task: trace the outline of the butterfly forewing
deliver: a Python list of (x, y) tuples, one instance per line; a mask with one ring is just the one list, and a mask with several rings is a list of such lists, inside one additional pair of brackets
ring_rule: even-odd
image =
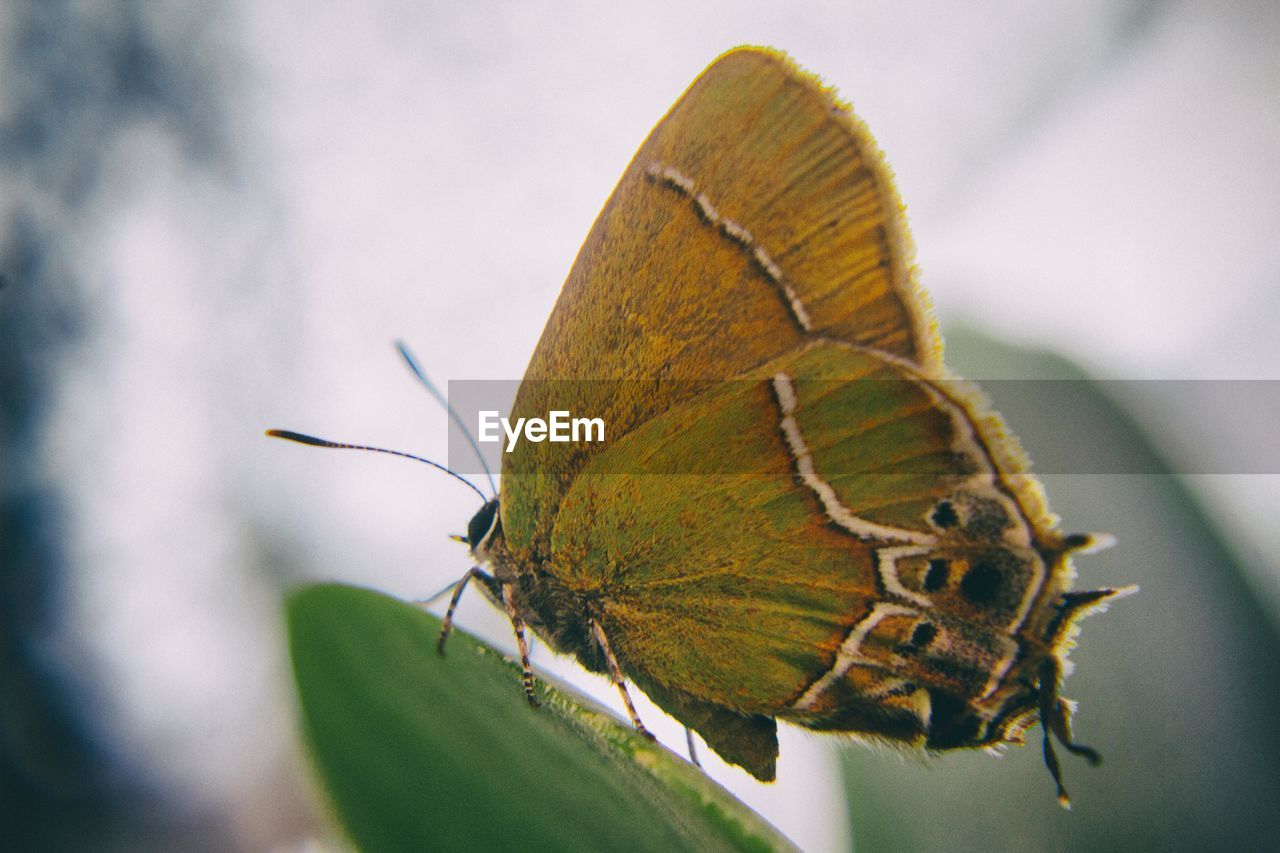
[[(704, 387), (686, 380), (724, 380), (761, 364), (817, 334), (871, 346), (932, 369), (939, 353), (923, 297), (912, 279), (911, 251), (898, 197), (875, 144), (863, 127), (811, 78), (778, 53), (745, 48), (725, 55), (700, 76), (640, 148), (586, 239), (528, 367), (525, 379), (652, 379), (641, 393), (622, 393), (599, 412), (617, 437)], [(596, 448), (586, 445), (550, 457), (527, 445), (504, 459), (504, 525), (513, 552), (544, 555), (549, 526), (565, 489)], [(525, 381), (514, 405), (515, 417), (582, 408), (578, 392), (560, 384)]]

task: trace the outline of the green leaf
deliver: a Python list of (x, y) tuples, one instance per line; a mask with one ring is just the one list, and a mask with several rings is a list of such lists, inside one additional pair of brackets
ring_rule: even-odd
[(413, 606), (369, 590), (339, 585), (318, 585), (293, 593), (287, 604), (288, 631), (305, 735), (317, 770), (337, 818), (352, 839), (363, 850), (698, 850), (793, 850), (777, 831), (692, 766), (637, 733), (610, 713), (564, 687), (539, 683), (542, 708), (534, 711), (523, 697), (518, 668), (496, 651), (460, 631), (451, 635), (446, 658), (435, 653), (441, 621)]

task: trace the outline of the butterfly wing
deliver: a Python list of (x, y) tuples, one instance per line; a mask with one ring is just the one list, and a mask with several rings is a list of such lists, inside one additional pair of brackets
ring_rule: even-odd
[[(891, 176), (868, 132), (831, 94), (779, 53), (748, 47), (729, 52), (710, 65), (654, 129), (629, 166), (586, 239), (531, 360), (514, 407), (514, 416), (545, 416), (550, 409), (585, 410), (604, 419), (612, 435), (622, 435), (701, 389), (696, 380), (729, 378), (776, 357), (817, 335), (869, 346), (930, 370), (938, 367), (939, 349), (923, 296), (914, 283), (910, 241)], [(504, 458), (503, 521), (509, 546), (519, 560), (544, 556), (551, 523), (566, 489), (597, 449), (593, 444), (547, 454), (526, 443)], [(649, 379), (602, 400), (592, 380)], [(562, 382), (588, 379), (576, 387)]]
[[(604, 419), (609, 442), (555, 447), (524, 442), (503, 459), (503, 559), (535, 628), (597, 671), (605, 667), (586, 623), (602, 626), (627, 674), (725, 756), (761, 778), (771, 778), (777, 753), (774, 718), (938, 749), (1016, 741), (1038, 714), (1067, 749), (1097, 759), (1069, 738), (1070, 705), (1057, 694), (1075, 619), (1118, 591), (1066, 592), (1072, 571), (1066, 554), (1089, 540), (1059, 535), (1014, 441), (971, 388), (946, 379), (926, 300), (913, 281), (909, 240), (892, 179), (867, 131), (814, 80), (770, 50), (740, 49), (717, 59), (655, 128), (623, 176), (581, 249), (518, 392), (513, 415), (539, 418), (556, 409)], [(1057, 761), (1046, 738), (1045, 760), (1058, 780)]]
[[(1062, 593), (1071, 575), (1063, 544), (1017, 460), (1017, 447), (968, 386), (928, 378), (908, 362), (840, 341), (813, 340), (644, 423), (586, 466), (568, 491), (553, 534), (550, 571), (573, 593), (592, 602), (625, 672), (695, 729), (707, 705), (746, 720), (782, 716), (808, 725), (938, 748), (973, 746), (1016, 738), (1036, 698), (1034, 668), (1045, 653), (1024, 653), (1024, 645), (1054, 647), (1061, 626), (1044, 624), (1044, 600)], [(762, 757), (746, 748), (747, 760), (761, 765)], [(760, 750), (772, 732), (759, 732)]]

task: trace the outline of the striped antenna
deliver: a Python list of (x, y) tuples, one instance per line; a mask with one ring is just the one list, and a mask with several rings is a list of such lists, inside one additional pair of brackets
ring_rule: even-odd
[(340, 449), (352, 449), (383, 453), (410, 459), (430, 465), (446, 473), (464, 483), (479, 495), (481, 499), (487, 503), (490, 499), (472, 482), (443, 465), (428, 459), (404, 452), (377, 447), (335, 442), (288, 430), (271, 429), (266, 431), (266, 436), (284, 439), (311, 446)]
[(481, 465), (487, 477), (493, 495), (497, 497), (497, 488), (492, 474), (476, 441), (456, 411), (449, 403), (447, 399), (429, 379), (420, 367), (406, 345), (401, 341), (396, 341), (396, 347), (402, 357), (415, 376), (440, 405), (445, 408), (450, 418), (463, 433)]

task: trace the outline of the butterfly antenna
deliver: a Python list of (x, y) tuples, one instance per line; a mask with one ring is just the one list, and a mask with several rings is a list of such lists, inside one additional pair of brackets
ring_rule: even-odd
[(493, 494), (498, 495), (493, 475), (476, 441), (456, 411), (449, 403), (447, 399), (430, 380), (422, 370), (405, 344), (400, 341), (396, 341), (397, 350), (415, 376), (437, 402), (445, 408), (450, 418), (460, 429), (474, 452), (486, 475)]
[(431, 460), (408, 453), (379, 447), (334, 442), (287, 430), (270, 429), (266, 431), (266, 435), (312, 446), (329, 448), (362, 450), (383, 453), (410, 459), (430, 465), (446, 473), (465, 484), (478, 494), (482, 501), (487, 503), (490, 499), (472, 482), (445, 466)]

